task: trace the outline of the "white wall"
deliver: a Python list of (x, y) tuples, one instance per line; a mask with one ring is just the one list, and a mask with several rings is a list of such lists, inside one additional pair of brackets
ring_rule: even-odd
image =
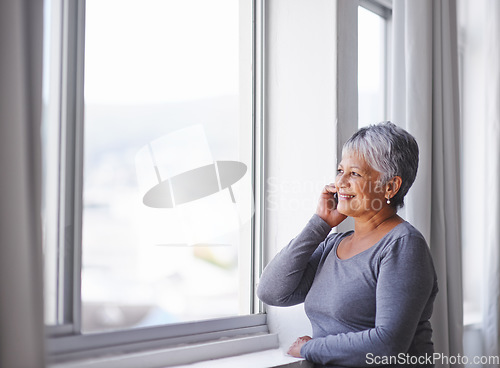
[[(336, 137), (335, 133), (336, 109), (335, 79), (336, 75), (335, 34), (336, 2), (331, 0), (274, 0), (266, 2), (267, 25), (266, 54), (266, 145), (267, 178), (266, 185), (266, 222), (265, 245), (267, 252), (265, 256), (268, 260), (289, 242), (303, 227), (314, 212), (321, 189), (325, 184), (333, 181), (336, 173)], [(271, 331), (279, 333), (281, 346), (285, 349), (299, 336), (311, 334), (310, 324), (301, 305), (289, 308), (269, 308), (268, 313)]]

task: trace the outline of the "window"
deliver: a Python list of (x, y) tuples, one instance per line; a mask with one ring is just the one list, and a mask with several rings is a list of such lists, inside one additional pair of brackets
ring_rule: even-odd
[(250, 0), (174, 1), (144, 0), (93, 0), (79, 1), (51, 0), (46, 3), (44, 125), (44, 242), (46, 297), (46, 322), (52, 337), (48, 346), (56, 360), (82, 356), (83, 351), (110, 345), (191, 336), (183, 343), (267, 331), (265, 320), (254, 297), (254, 276), (259, 266), (259, 216), (255, 214), (260, 176), (260, 148), (256, 92), (256, 9), (260, 6)]
[(250, 313), (250, 284), (252, 196), (251, 179), (252, 173), (251, 68), (244, 47), (251, 48), (251, 32), (242, 35), (239, 27), (250, 26), (251, 17), (243, 25), (239, 20), (239, 3), (232, 0), (145, 1), (87, 0), (85, 38), (85, 92), (82, 269), (82, 330), (93, 331), (192, 321)]
[[(485, 31), (484, 15), (489, 11), (487, 6), (479, 6), (461, 1), (457, 5), (458, 25), (458, 54), (461, 130), (461, 189), (466, 199), (468, 194), (476, 191), (487, 192), (487, 179), (480, 182), (471, 181), (468, 173), (472, 170), (488, 172), (488, 149), (477, 149), (485, 145), (485, 139), (488, 135), (486, 124), (477, 122), (484, 122), (488, 120), (485, 107), (487, 98), (486, 92), (488, 83), (483, 74), (484, 67), (488, 62), (487, 37), (482, 37), (475, 40), (473, 34), (482, 35)], [(490, 204), (485, 201), (474, 201), (466, 200), (461, 203), (462, 223), (467, 225), (462, 227), (462, 268), (464, 323), (466, 329), (480, 329), (485, 309), (488, 282), (486, 274), (488, 254), (486, 245), (488, 241), (487, 231), (488, 217)], [(464, 340), (464, 345), (468, 348), (472, 344)]]
[(389, 72), (389, 36), (391, 11), (388, 3), (383, 5), (377, 1), (361, 1), (358, 10), (358, 117), (359, 127), (387, 120), (389, 115)]

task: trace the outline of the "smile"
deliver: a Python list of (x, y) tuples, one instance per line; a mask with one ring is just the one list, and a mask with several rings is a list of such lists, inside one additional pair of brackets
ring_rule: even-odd
[(339, 198), (342, 199), (346, 200), (354, 198), (355, 196), (353, 195), (339, 194)]

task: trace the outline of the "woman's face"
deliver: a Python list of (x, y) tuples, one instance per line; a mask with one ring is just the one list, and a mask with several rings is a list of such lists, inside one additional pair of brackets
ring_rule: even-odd
[(386, 206), (385, 191), (383, 186), (381, 186), (379, 181), (381, 174), (377, 171), (368, 165), (366, 161), (353, 153), (348, 153), (343, 156), (338, 168), (335, 184), (338, 192), (338, 204), (337, 209), (342, 214), (353, 217), (358, 217), (369, 216), (379, 211)]

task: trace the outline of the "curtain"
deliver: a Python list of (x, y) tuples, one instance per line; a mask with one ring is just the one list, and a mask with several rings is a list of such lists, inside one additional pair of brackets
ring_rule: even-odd
[[(500, 262), (500, 168), (500, 2), (496, 0), (487, 0), (484, 7), (486, 11), (485, 18), (485, 54), (483, 59), (484, 67), (482, 71), (484, 75), (485, 103), (485, 143), (484, 159), (486, 163), (486, 193), (489, 194), (484, 216), (485, 244), (485, 275), (486, 283), (483, 301), (483, 326), (484, 356), (500, 356), (500, 350)], [(499, 367), (491, 364), (486, 367)]]
[(40, 136), (42, 89), (43, 1), (30, 0), (1, 0), (0, 5), (0, 197), (0, 368), (23, 367), (44, 367), (44, 338), (41, 227), (40, 205), (41, 201), (41, 161)]
[[(418, 141), (420, 152), (419, 173), (406, 201), (405, 218), (421, 231), (429, 244), (436, 269), (440, 291), (436, 299), (432, 321), (434, 333), (433, 338), (436, 352), (449, 356), (463, 355), (463, 316), (461, 260), (460, 175), (460, 154), (459, 141), (460, 135), (456, 4), (454, 0), (399, 0), (393, 2), (393, 60), (394, 75), (392, 90), (392, 120), (412, 133)], [(449, 365), (438, 360), (435, 367), (448, 367)], [(454, 364), (456, 368), (462, 365)]]

